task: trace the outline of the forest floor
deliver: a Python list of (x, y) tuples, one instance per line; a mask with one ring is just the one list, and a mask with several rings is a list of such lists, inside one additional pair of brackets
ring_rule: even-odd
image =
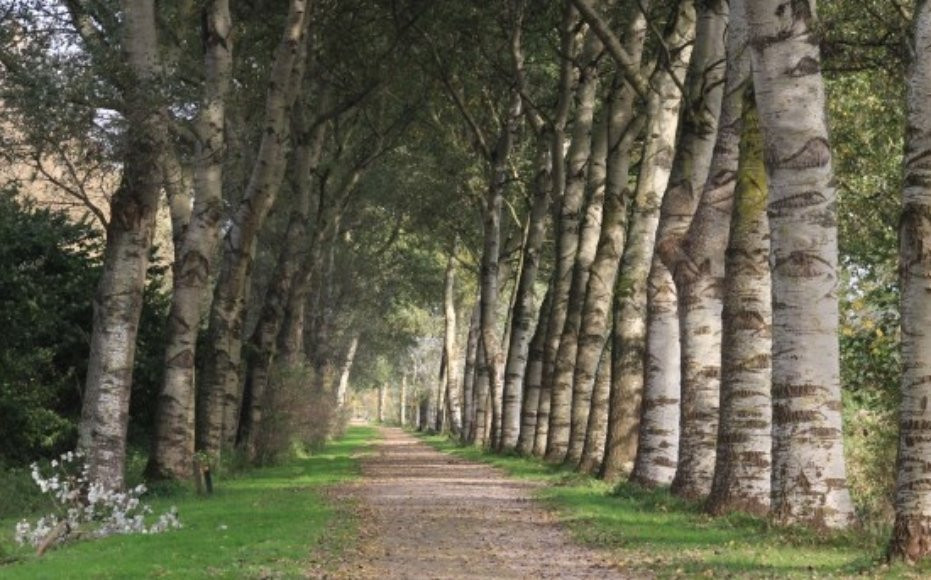
[(398, 428), (382, 428), (382, 438), (371, 453), (362, 459), (362, 479), (339, 488), (335, 493), (352, 501), (360, 512), (361, 540), (356, 548), (343, 553), (329, 573), (338, 578), (628, 578), (606, 554), (576, 542), (554, 513), (533, 498), (541, 483), (511, 478), (503, 470), (440, 452)]

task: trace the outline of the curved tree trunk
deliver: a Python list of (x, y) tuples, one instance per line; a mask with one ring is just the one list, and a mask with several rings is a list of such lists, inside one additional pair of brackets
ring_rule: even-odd
[[(592, 131), (598, 84), (597, 58), (602, 48), (600, 40), (593, 34), (588, 34), (580, 59), (583, 64), (576, 93), (576, 114), (573, 122), (571, 142), (566, 159), (565, 184), (563, 188), (556, 229), (556, 267), (557, 275), (552, 310), (548, 322), (545, 350), (542, 396), (547, 397), (546, 418), (548, 425), (545, 430), (538, 429), (536, 433), (545, 435), (545, 453), (548, 460), (562, 461), (568, 440), (569, 410), (571, 398), (571, 376), (557, 385), (558, 361), (570, 360), (568, 350), (573, 345), (559, 346), (565, 336), (575, 336), (578, 326), (577, 317), (569, 318), (573, 305), (582, 299), (600, 225), (603, 190), (599, 196), (592, 199), (585, 217), (584, 227), (586, 235), (584, 245), (580, 244), (580, 211), (585, 197), (587, 170), (594, 140)], [(554, 156), (554, 166), (562, 162)], [(574, 348), (570, 354), (574, 363)], [(538, 412), (539, 422), (542, 413)]]
[(928, 458), (931, 454), (931, 414), (926, 403), (931, 396), (931, 302), (928, 298), (931, 267), (928, 250), (931, 245), (931, 177), (929, 173), (928, 153), (931, 148), (931, 113), (928, 98), (931, 85), (931, 5), (925, 0), (917, 3), (914, 20), (914, 42), (915, 58), (911, 66), (908, 83), (908, 110), (904, 165), (903, 212), (900, 224), (900, 272), (901, 294), (902, 364), (899, 449), (895, 503), (896, 517), (888, 553), (893, 557), (916, 561), (925, 557), (931, 549), (931, 488), (928, 484)]
[(158, 45), (153, 0), (124, 0), (121, 4), (125, 16), (123, 48), (133, 78), (124, 93), (127, 119), (126, 149), (120, 185), (111, 202), (111, 218), (108, 225), (103, 268), (94, 299), (93, 325), (85, 388), (78, 431), (78, 448), (85, 453), (90, 479), (109, 489), (123, 488), (129, 405), (135, 349), (145, 281), (162, 183), (161, 159), (169, 144), (164, 114), (150, 103), (159, 74)]
[[(548, 320), (544, 345), (544, 362), (534, 450), (535, 455), (544, 456), (548, 446), (552, 385), (559, 343), (567, 315), (579, 237), (579, 213), (584, 200), (585, 164), (590, 152), (592, 123), (597, 89), (596, 64), (599, 42), (594, 35), (584, 36), (584, 46), (577, 56), (582, 65), (578, 72), (571, 58), (564, 55), (557, 116), (552, 133), (552, 184), (554, 204), (555, 263), (556, 279), (553, 296), (553, 306)], [(562, 54), (575, 56), (582, 41), (578, 33), (572, 30), (576, 16), (573, 9), (568, 7), (563, 25), (562, 36)], [(572, 102), (576, 103), (576, 111), (567, 153), (565, 128)], [(577, 73), (578, 79), (573, 93), (572, 86)]]
[[(614, 347), (620, 350), (620, 361), (614, 367), (612, 382), (620, 382), (617, 386), (612, 385), (612, 391), (630, 393), (644, 392), (636, 461), (631, 478), (641, 484), (668, 483), (672, 478), (676, 457), (670, 453), (667, 437), (678, 437), (678, 393), (674, 398), (643, 391), (645, 369), (647, 302), (647, 284), (658, 224), (662, 197), (670, 178), (675, 147), (674, 142), (683, 97), (678, 88), (685, 75), (691, 55), (691, 45), (695, 32), (696, 18), (692, 2), (680, 2), (678, 9), (676, 25), (665, 44), (682, 48), (676, 52), (675, 66), (657, 72), (652, 81), (654, 91), (650, 96), (648, 106), (650, 117), (644, 159), (647, 164), (638, 180), (631, 225), (623, 256), (617, 290), (620, 298), (620, 317), (616, 322)], [(616, 473), (620, 468), (619, 464), (606, 462), (605, 474)], [(606, 458), (613, 462), (613, 456), (609, 453)], [(612, 404), (623, 402), (612, 398)]]
[(195, 448), (195, 366), (197, 337), (204, 311), (206, 296), (219, 236), (222, 195), (222, 167), (225, 145), (224, 127), (226, 98), (229, 90), (232, 64), (232, 24), (227, 0), (214, 0), (204, 9), (205, 23), (205, 80), (203, 101), (196, 126), (199, 141), (195, 161), (195, 198), (190, 220), (176, 243), (176, 260), (173, 266), (173, 286), (171, 307), (166, 327), (165, 370), (158, 402), (152, 451), (146, 471), (149, 477), (187, 479), (193, 474), (193, 459)]
[[(710, 513), (721, 513), (732, 510), (761, 514), (769, 511), (771, 488), (772, 409), (771, 386), (771, 287), (769, 265), (769, 231), (766, 213), (766, 179), (761, 140), (755, 110), (748, 104), (744, 117), (736, 192), (724, 273), (723, 335), (721, 346), (721, 401), (716, 460), (712, 489), (706, 507)], [(733, 15), (738, 0), (731, 0)]]
[[(521, 429), (521, 404), (531, 338), (531, 328), (534, 322), (534, 290), (546, 229), (546, 221), (550, 203), (551, 169), (552, 165), (548, 143), (542, 141), (537, 156), (537, 169), (534, 187), (534, 198), (528, 222), (528, 231), (523, 251), (522, 266), (517, 287), (511, 319), (511, 328), (504, 384), (501, 450), (513, 450), (517, 444)], [(537, 388), (534, 398), (538, 400), (539, 392)]]
[(681, 241), (670, 240), (664, 259), (675, 274), (676, 289), (679, 299), (679, 319), (681, 332), (682, 364), (681, 388), (682, 396), (682, 413), (678, 470), (674, 484), (675, 491), (686, 497), (703, 497), (709, 493), (714, 476), (716, 450), (718, 439), (722, 317), (724, 278), (724, 261), (736, 185), (741, 134), (741, 120), (749, 77), (749, 55), (746, 49), (746, 20), (743, 0), (731, 0), (727, 44), (727, 76), (719, 129), (709, 174), (694, 218)]
[[(677, 246), (693, 217), (708, 173), (716, 137), (723, 90), (724, 66), (724, 42), (728, 12), (726, 2), (716, 0), (698, 3), (695, 46), (686, 78), (687, 106), (683, 114), (679, 136), (667, 189), (663, 197), (655, 244), (655, 251), (648, 280), (647, 332), (645, 361), (644, 391), (647, 401), (679, 400), (681, 382), (680, 349), (680, 334), (677, 293), (666, 255), (671, 247)], [(691, 458), (690, 452), (679, 450), (677, 455), (678, 465), (673, 488), (682, 488), (682, 483), (690, 481), (688, 470), (682, 464)], [(680, 426), (692, 424), (692, 417), (687, 412), (679, 415)], [(679, 445), (679, 441), (667, 441), (666, 454)]]
[(597, 251), (604, 211), (608, 129), (608, 116), (603, 114), (591, 136), (591, 152), (585, 164), (588, 168), (588, 186), (590, 194), (578, 238), (578, 245), (564, 323), (559, 341), (550, 391), (550, 406), (549, 429), (546, 458), (551, 461), (560, 462), (565, 460), (569, 445), (573, 395), (573, 377), (578, 349), (583, 308), (592, 266)]
[(599, 469), (603, 459), (607, 433), (608, 407), (611, 379), (611, 347), (602, 348), (602, 354), (596, 372), (591, 400), (590, 410), (587, 416), (587, 425), (585, 431), (585, 439), (578, 467), (580, 473), (595, 474)]
[(542, 381), (543, 361), (543, 348), (545, 337), (547, 319), (551, 311), (554, 282), (552, 276), (541, 307), (537, 325), (530, 343), (523, 386), (524, 391), (522, 400), (521, 417), (521, 427), (516, 448), (519, 453), (526, 455), (532, 454), (537, 424), (537, 412), (539, 407), (540, 391), (540, 385)]
[(781, 0), (751, 0), (747, 5), (755, 91), (764, 141), (768, 181), (773, 295), (773, 351), (772, 370), (773, 418), (773, 513), (780, 521), (806, 523), (840, 529), (854, 522), (854, 511), (846, 479), (842, 437), (838, 332), (836, 196), (825, 112), (825, 94), (820, 69), (820, 53), (815, 26), (814, 1), (785, 3)]
[[(580, 305), (580, 325), (577, 338), (578, 344), (572, 370), (571, 420), (566, 462), (575, 465), (580, 461), (586, 443), (592, 394), (599, 362), (602, 358), (608, 332), (616, 281), (627, 233), (629, 202), (632, 193), (627, 186), (631, 151), (635, 140), (640, 136), (644, 123), (643, 116), (634, 118), (634, 101), (637, 94), (625, 83), (622, 72), (617, 72), (607, 104), (607, 160), (603, 176), (606, 199), (599, 240), (586, 282), (587, 286)], [(628, 24), (626, 47), (634, 66), (640, 65), (646, 32), (646, 18), (641, 13)], [(599, 454), (603, 454), (604, 441), (601, 441)], [(603, 376), (610, 377), (611, 371), (607, 369)]]
[(207, 355), (204, 371), (202, 409), (197, 440), (199, 448), (216, 456), (224, 446), (231, 446), (236, 435), (242, 394), (240, 376), (244, 309), (257, 236), (279, 189), (285, 171), (285, 147), (288, 136), (288, 113), (301, 85), (306, 47), (305, 38), (308, 18), (305, 0), (290, 0), (287, 19), (270, 74), (264, 122), (265, 127), (254, 167), (242, 199), (233, 218), (230, 229), (223, 241), (224, 250), (211, 312), (209, 333), (211, 348)]

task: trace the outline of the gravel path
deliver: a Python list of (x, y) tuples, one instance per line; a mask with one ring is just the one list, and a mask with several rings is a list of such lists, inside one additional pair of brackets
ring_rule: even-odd
[(509, 478), (501, 471), (483, 464), (473, 463), (439, 452), (399, 429), (383, 428), (382, 437), (371, 455), (363, 459), (361, 480), (338, 491), (339, 496), (348, 496), (360, 508), (363, 535), (361, 547), (346, 555), (334, 575), (339, 578), (617, 578), (625, 577), (602, 554), (575, 544), (553, 515), (531, 498), (535, 484)]

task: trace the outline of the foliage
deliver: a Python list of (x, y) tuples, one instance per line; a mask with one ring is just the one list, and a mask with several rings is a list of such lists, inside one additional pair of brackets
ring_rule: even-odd
[[(38, 208), (17, 199), (12, 191), (0, 193), (0, 265), (0, 317), (4, 330), (0, 337), (0, 462), (21, 465), (40, 457), (53, 457), (75, 446), (77, 422), (86, 367), (93, 310), (92, 299), (101, 267), (100, 257), (102, 242), (100, 234), (85, 222), (74, 223), (63, 213)], [(152, 268), (147, 286), (136, 361), (132, 416), (134, 428), (140, 439), (150, 430), (152, 410), (160, 373), (163, 346), (162, 331), (167, 302), (161, 287), (161, 270)]]
[[(335, 396), (329, 392), (319, 392), (315, 389), (314, 370), (311, 365), (305, 363), (289, 368), (279, 363), (273, 367), (266, 396), (264, 414), (256, 439), (255, 463), (259, 465), (272, 465), (292, 458), (297, 454), (322, 448), (341, 418), (337, 416)], [(325, 384), (333, 383), (329, 379)]]
[[(256, 470), (224, 484), (209, 499), (187, 494), (150, 501), (153, 509), (162, 511), (175, 504), (185, 527), (172, 533), (153, 536), (129, 535), (76, 544), (65, 550), (52, 551), (40, 560), (26, 550), (10, 548), (12, 538), (4, 533), (13, 528), (13, 522), (0, 522), (0, 555), (5, 551), (18, 562), (0, 567), (0, 576), (6, 579), (46, 577), (53, 578), (89, 578), (174, 576), (184, 578), (221, 577), (298, 577), (306, 574), (310, 557), (308, 548), (326, 540), (338, 510), (322, 493), (323, 487), (352, 479), (358, 475), (358, 452), (376, 436), (372, 428), (352, 427), (344, 439), (330, 444), (318, 454), (297, 459), (276, 467)], [(337, 554), (346, 545), (327, 541), (326, 548)], [(355, 527), (355, 520), (349, 520), (349, 526)], [(338, 534), (343, 539), (350, 534)]]
[(55, 509), (55, 513), (41, 517), (34, 524), (23, 518), (16, 526), (15, 541), (21, 545), (27, 543), (37, 548), (40, 556), (49, 545), (87, 537), (100, 538), (116, 534), (153, 534), (181, 528), (175, 507), (160, 515), (155, 523), (146, 526), (146, 516), (152, 513), (151, 507), (140, 501), (140, 497), (147, 489), (141, 484), (124, 492), (108, 489), (100, 484), (89, 480), (89, 472), (81, 453), (68, 452), (51, 461), (47, 472), (43, 472), (36, 462), (31, 465), (31, 475), (34, 482), (51, 501)]

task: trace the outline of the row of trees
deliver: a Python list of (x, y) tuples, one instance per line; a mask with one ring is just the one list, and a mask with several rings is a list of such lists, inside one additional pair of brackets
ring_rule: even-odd
[[(259, 460), (269, 433), (285, 428), (274, 405), (317, 406), (344, 402), (350, 379), (357, 388), (406, 385), (398, 417), (454, 432), (470, 443), (545, 457), (615, 481), (625, 477), (708, 502), (709, 510), (771, 513), (780, 520), (842, 529), (856, 520), (845, 468), (842, 413), (867, 411), (887, 434), (897, 399), (895, 237), (886, 224), (895, 215), (901, 138), (907, 136), (903, 260), (902, 443), (894, 553), (922, 557), (931, 509), (923, 487), (922, 262), (922, 27), (925, 6), (874, 0), (824, 4), (819, 25), (813, 0), (584, 0), (484, 3), (381, 0), (134, 1), (16, 0), (0, 14), (3, 115), (25, 138), (27, 154), (4, 147), (4, 155), (33, 163), (54, 158), (68, 170), (47, 173), (64, 194), (88, 205), (106, 229), (78, 433), (95, 479), (117, 488), (123, 483), (133, 377), (145, 280), (159, 204), (167, 200), (172, 232), (170, 299), (148, 470), (150, 477), (186, 479), (197, 450), (215, 458), (234, 449)], [(107, 208), (96, 207), (86, 190), (103, 173), (119, 176)], [(905, 62), (912, 62), (909, 133), (895, 99), (905, 90)], [(285, 376), (302, 376), (298, 398), (283, 396)], [(911, 53), (902, 49), (912, 18), (916, 32)], [(892, 470), (881, 449), (870, 468)], [(829, 135), (825, 107), (841, 114)]]
[[(481, 208), (484, 235), (478, 293), (464, 346), (465, 374), (460, 382), (450, 363), (442, 393), (435, 394), (436, 421), (469, 443), (535, 455), (616, 481), (624, 476), (646, 486), (670, 485), (674, 494), (705, 501), (711, 513), (739, 510), (772, 515), (781, 522), (844, 529), (857, 521), (845, 470), (840, 373), (837, 192), (827, 120), (819, 32), (813, 2), (743, 1), (654, 3), (651, 8), (668, 11), (664, 20), (641, 3), (573, 0), (563, 7), (549, 99), (541, 98), (541, 79), (529, 83), (524, 51), (524, 6), (511, 2), (500, 42), (505, 85), (498, 94), (496, 123), (484, 127), (450, 81), (445, 86), (485, 172)], [(905, 147), (905, 206), (902, 224), (902, 401), (895, 530), (890, 553), (914, 560), (926, 554), (929, 510), (923, 441), (927, 425), (923, 337), (925, 296), (922, 140), (926, 5), (918, 2), (909, 85), (909, 124)], [(527, 145), (532, 148), (527, 213), (522, 217), (516, 274), (510, 271), (501, 212), (521, 123), (530, 128)], [(540, 268), (544, 233), (551, 223), (554, 232), (550, 268)], [(452, 362), (456, 339), (447, 332), (444, 354)], [(513, 278), (511, 301), (501, 306), (501, 289)], [(446, 298), (447, 329), (457, 320)], [(545, 288), (541, 307), (534, 309), (535, 293)]]

